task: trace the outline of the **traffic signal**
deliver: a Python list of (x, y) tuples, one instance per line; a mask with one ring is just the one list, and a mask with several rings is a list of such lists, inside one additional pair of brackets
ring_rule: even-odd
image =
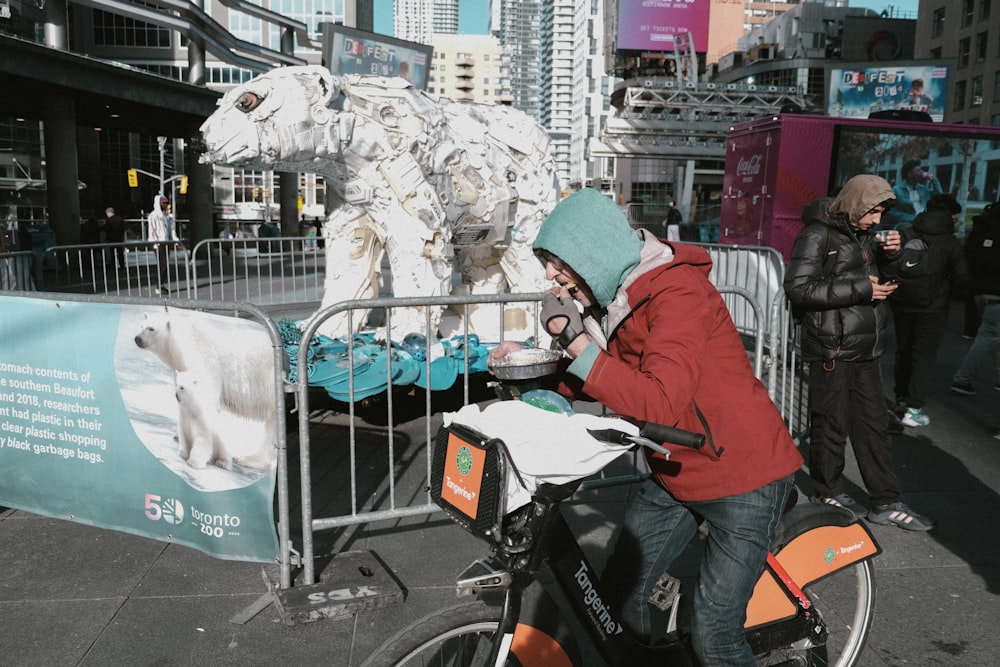
[(253, 200), (255, 201), (259, 200), (260, 191), (258, 186), (254, 186), (253, 189)]
[(179, 190), (180, 194), (187, 194), (188, 186), (188, 178), (186, 175), (181, 177), (180, 181)]
[(131, 188), (138, 188), (138, 175), (137, 170), (133, 169), (128, 169), (127, 172), (128, 186)]

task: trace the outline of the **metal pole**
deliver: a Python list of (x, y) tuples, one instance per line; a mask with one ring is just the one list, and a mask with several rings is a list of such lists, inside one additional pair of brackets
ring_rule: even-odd
[(168, 138), (164, 136), (158, 136), (157, 139), (159, 147), (159, 195), (165, 195), (165, 145)]

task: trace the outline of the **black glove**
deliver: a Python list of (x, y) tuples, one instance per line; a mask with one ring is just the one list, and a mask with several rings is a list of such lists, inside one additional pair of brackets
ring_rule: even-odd
[[(567, 297), (564, 302), (554, 292), (548, 292), (543, 296), (540, 318), (543, 325), (551, 335), (556, 336), (556, 340), (564, 350), (577, 338), (585, 333), (582, 318), (573, 299)], [(567, 323), (560, 333), (556, 334), (550, 326), (551, 321), (564, 317)]]

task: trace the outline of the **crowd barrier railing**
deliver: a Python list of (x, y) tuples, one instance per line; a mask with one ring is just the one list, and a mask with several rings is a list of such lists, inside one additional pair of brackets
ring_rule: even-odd
[(0, 253), (0, 289), (12, 291), (35, 291), (37, 287), (37, 275), (39, 264), (38, 259), (34, 252), (30, 251), (20, 251)]
[(198, 243), (192, 251), (190, 296), (194, 299), (229, 299), (246, 300), (259, 305), (266, 305), (317, 302), (322, 300), (325, 276), (325, 254), (315, 237), (280, 237), (264, 239), (244, 238), (210, 239)]
[[(170, 291), (155, 302), (184, 307), (235, 309), (249, 307), (265, 321), (278, 355), (285, 361), (281, 338), (272, 320), (255, 309), (274, 303), (315, 303), (321, 301), (324, 276), (324, 252), (310, 244), (314, 237), (267, 239), (264, 248), (257, 239), (213, 239), (201, 243), (189, 253), (171, 257)], [(784, 266), (774, 249), (717, 245), (705, 246), (714, 261), (710, 278), (717, 286), (747, 346), (754, 371), (781, 412), (793, 436), (800, 437), (807, 425), (805, 378), (799, 360), (795, 325), (781, 287)], [(286, 393), (294, 393), (298, 412), (298, 437), (300, 452), (302, 543), (301, 555), (291, 543), (288, 516), (279, 518), (282, 549), (282, 587), (290, 586), (290, 565), (302, 565), (305, 583), (314, 583), (314, 532), (383, 520), (430, 514), (439, 511), (428, 493), (403, 500), (397, 497), (393, 476), (394, 436), (392, 427), (386, 432), (389, 477), (384, 481), (386, 501), (380, 508), (362, 512), (357, 494), (358, 405), (352, 384), (346, 410), (350, 471), (350, 511), (326, 517), (313, 516), (309, 388), (308, 381), (292, 382), (283, 374), (275, 379), (275, 394), (282, 402)], [(59, 280), (45, 280), (45, 287), (64, 286), (64, 291), (105, 292), (105, 299), (123, 302), (150, 296), (156, 286), (155, 253), (148, 242), (94, 246), (64, 246), (50, 249), (60, 272), (70, 275)], [(354, 313), (384, 310), (386, 327), (391, 327), (393, 308), (424, 308), (428, 313), (425, 330), (431, 330), (428, 306), (448, 307), (468, 322), (469, 307), (497, 307), (499, 323), (503, 321), (503, 309), (514, 304), (537, 303), (541, 294), (502, 294), (400, 299), (384, 298), (344, 302), (322, 309), (300, 324), (303, 340), (310, 340), (329, 317), (347, 312), (349, 330), (354, 330)], [(432, 420), (439, 417), (428, 390), (422, 417), (423, 443), (433, 442)], [(290, 505), (287, 462), (279, 467), (278, 504), (286, 514)], [(290, 360), (298, 378), (308, 378), (304, 346), (299, 347), (298, 357)], [(463, 405), (469, 401), (470, 370), (467, 359), (461, 376)], [(384, 395), (388, 424), (395, 424), (392, 390)], [(117, 250), (134, 259), (117, 260)], [(278, 433), (285, 448), (285, 431)], [(430, 469), (429, 446), (425, 466)], [(469, 337), (468, 328), (457, 335)], [(537, 328), (537, 311), (532, 309)]]

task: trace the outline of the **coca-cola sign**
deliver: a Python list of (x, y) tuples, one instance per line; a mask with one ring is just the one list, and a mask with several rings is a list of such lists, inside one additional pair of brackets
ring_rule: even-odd
[(755, 177), (760, 174), (762, 159), (761, 154), (755, 154), (749, 158), (743, 157), (739, 159), (736, 172), (738, 177)]

